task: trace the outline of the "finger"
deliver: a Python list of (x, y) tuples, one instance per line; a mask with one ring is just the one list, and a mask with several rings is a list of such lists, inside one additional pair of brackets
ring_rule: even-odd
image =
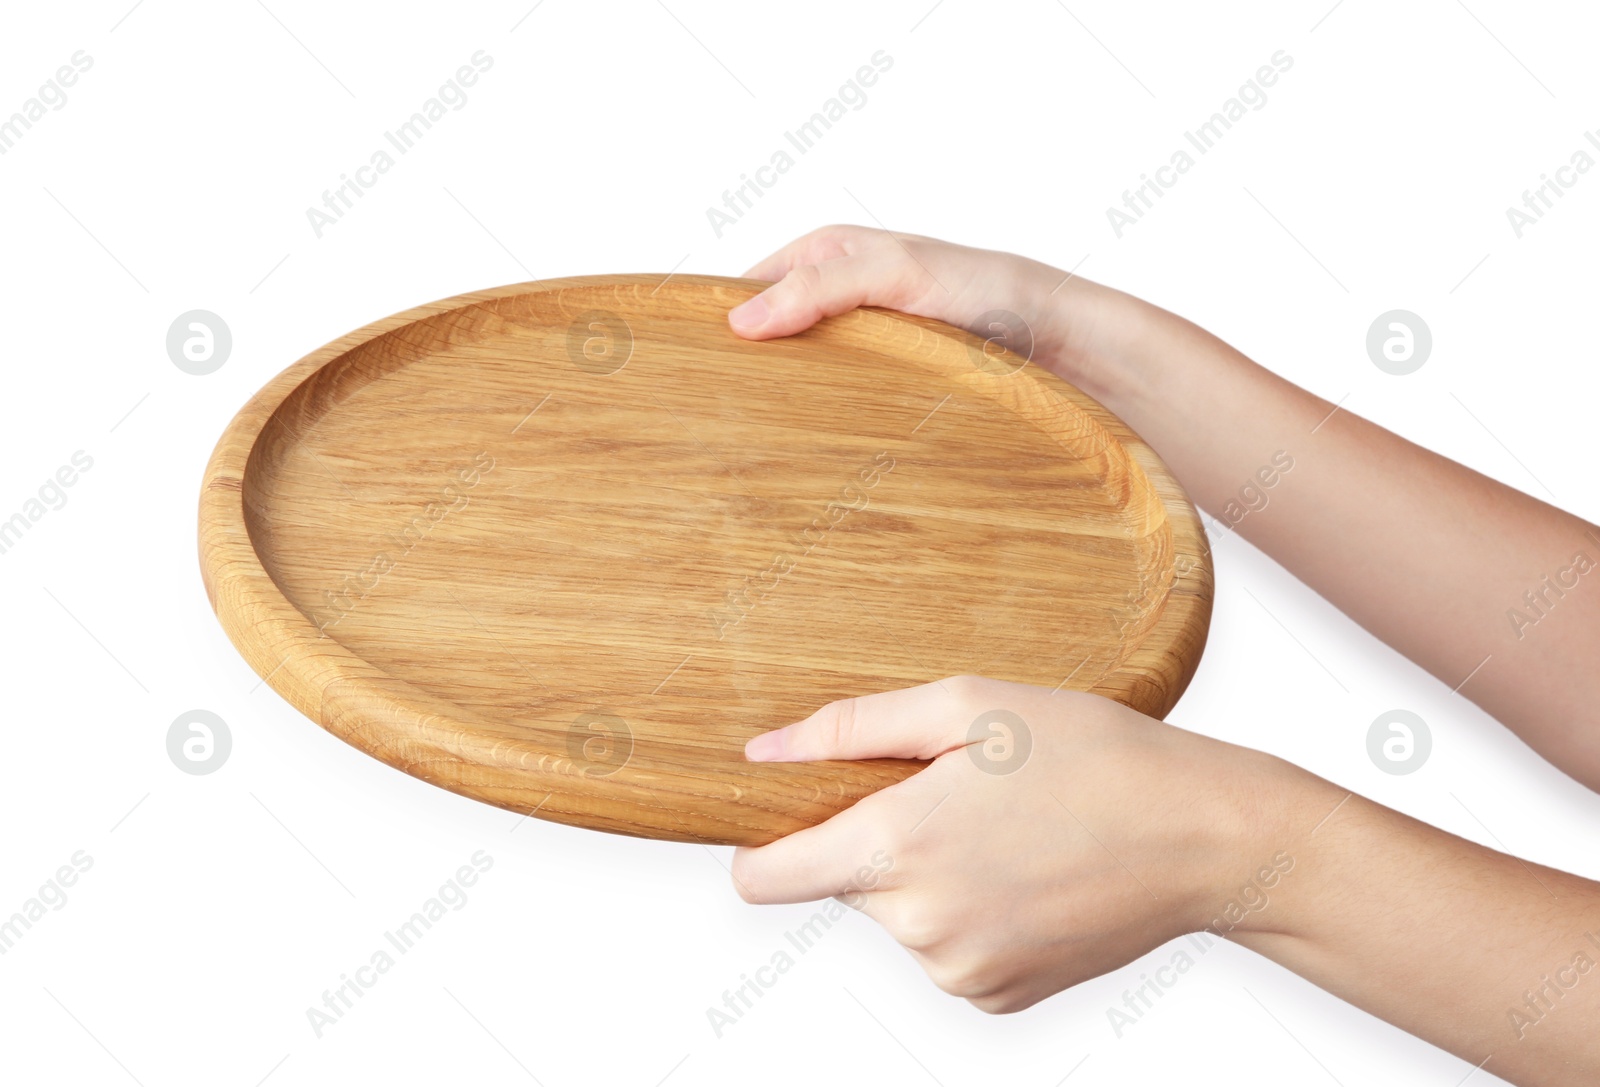
[(871, 795), (823, 823), (796, 832), (766, 846), (736, 848), (732, 868), (735, 885), (744, 901), (760, 904), (781, 904), (813, 901), (836, 896), (847, 896), (850, 904), (862, 908), (869, 893), (882, 888), (895, 863), (888, 849), (878, 844), (876, 828), (896, 825), (890, 820), (904, 820), (907, 804), (895, 791), (903, 791), (914, 778)]
[(814, 264), (801, 264), (784, 274), (778, 282), (730, 311), (729, 323), (735, 333), (747, 339), (766, 339), (786, 336), (804, 330), (823, 318), (846, 312), (868, 302), (876, 286), (875, 270), (859, 257), (844, 256)]
[(779, 282), (730, 311), (729, 322), (735, 334), (748, 339), (763, 340), (795, 334), (823, 319), (866, 305), (903, 309), (911, 293), (906, 267), (897, 259), (898, 255), (878, 247), (814, 264), (800, 264), (785, 274)]
[(867, 228), (851, 225), (830, 225), (815, 230), (794, 240), (756, 264), (745, 273), (745, 277), (775, 282), (797, 266), (817, 263), (850, 255), (858, 250), (857, 243), (866, 232)]
[(746, 744), (746, 756), (750, 761), (793, 762), (832, 759), (902, 758), (931, 759), (966, 743), (970, 722), (962, 719), (964, 677), (908, 688), (840, 700), (826, 705), (802, 721), (754, 737)]

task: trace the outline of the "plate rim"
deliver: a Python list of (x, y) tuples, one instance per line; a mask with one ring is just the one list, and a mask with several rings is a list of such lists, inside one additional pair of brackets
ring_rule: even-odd
[[(753, 295), (771, 284), (756, 280), (697, 275), (621, 274), (535, 280), (471, 291), (411, 307), (354, 329), (300, 358), (266, 383), (231, 417), (205, 466), (199, 503), (198, 540), (201, 574), (210, 604), (231, 643), (256, 673), (306, 717), (364, 753), (431, 784), (508, 809), (582, 827), (671, 840), (719, 844), (756, 844), (773, 839), (772, 818), (716, 819), (726, 830), (714, 835), (662, 825), (663, 789), (614, 777), (595, 777), (526, 738), (527, 728), (513, 731), (385, 672), (323, 631), (281, 592), (256, 550), (247, 525), (243, 499), (251, 455), (280, 407), (313, 375), (366, 343), (423, 320), (514, 297), (573, 289), (659, 287), (666, 281)], [(1153, 621), (1094, 689), (1163, 717), (1182, 696), (1200, 663), (1209, 629), (1215, 577), (1202, 516), (1159, 456), (1127, 425), (1083, 391), (1039, 367), (1020, 363), (1017, 373), (1061, 395), (1121, 445), (1157, 497), (1169, 533), (1174, 564), (1183, 561)], [(826, 320), (841, 323), (872, 313), (970, 350), (982, 340), (946, 323), (872, 306)], [(526, 798), (507, 797), (504, 788), (473, 778), (474, 767), (503, 774), (510, 756), (531, 774)], [(913, 773), (921, 764), (892, 759), (849, 764), (882, 779), (860, 796)], [(564, 784), (564, 810), (542, 807), (555, 793)], [(643, 821), (614, 816), (621, 809), (646, 813)], [(1174, 677), (1165, 687), (1149, 677), (1152, 672)]]

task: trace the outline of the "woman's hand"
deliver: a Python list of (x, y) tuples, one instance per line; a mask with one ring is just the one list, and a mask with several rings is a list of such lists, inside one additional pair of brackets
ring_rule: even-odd
[[(1205, 928), (1228, 936), (1364, 1009), (1517, 1083), (1562, 1086), (1600, 1083), (1600, 884), (1479, 846), (1352, 795), (1279, 760), (1176, 729), (1097, 697), (964, 677), (846, 701), (749, 743), (750, 759), (915, 757), (933, 764), (818, 826), (735, 856), (740, 893), (751, 902), (798, 902), (834, 895), (874, 917), (911, 950), (939, 985), (990, 1011), (1014, 1010), (1123, 964), (1176, 935)], [(1500, 718), (1559, 766), (1600, 790), (1600, 595), (1567, 584), (1595, 567), (1600, 528), (1426, 451), (1271, 374), (1204, 330), (1152, 305), (1021, 258), (884, 232), (834, 227), (806, 236), (750, 271), (779, 283), (729, 315), (735, 332), (757, 340), (789, 334), (858, 305), (879, 305), (968, 327), (995, 309), (1027, 320), (1037, 361), (1095, 397), (1148, 440), (1192, 496), (1377, 635)], [(1232, 512), (1277, 451), (1294, 457), (1293, 477), (1274, 491), (1270, 513), (1242, 517)], [(1552, 580), (1567, 588), (1517, 623), (1505, 610)]]
[[(775, 282), (773, 286), (729, 312), (730, 327), (742, 338), (767, 339), (798, 333), (821, 319), (862, 306), (879, 306), (956, 325), (1022, 353), (1068, 380), (1079, 384), (1118, 350), (1125, 335), (1133, 330), (1142, 302), (1056, 268), (1015, 255), (960, 246), (934, 239), (856, 226), (828, 226), (803, 236), (747, 271), (747, 277)], [(1028, 336), (1013, 324), (981, 320), (997, 310), (1016, 315), (1026, 323)]]
[[(1600, 563), (1600, 528), (1424, 449), (1275, 376), (1203, 329), (1152, 304), (1025, 258), (860, 227), (826, 227), (790, 244), (749, 271), (752, 277), (779, 281), (728, 315), (734, 332), (756, 340), (788, 335), (859, 305), (876, 305), (945, 321), (1019, 349), (1007, 322), (979, 321), (999, 309), (1023, 317), (1031, 332), (1031, 359), (1095, 398), (1149, 443), (1200, 506), (1265, 551), (1363, 626), (1504, 722), (1553, 763), (1600, 791), (1600, 634), (1600, 591), (1573, 591)], [(1343, 345), (1321, 345), (1330, 369), (1366, 365), (1358, 333)], [(1271, 494), (1271, 512), (1262, 513), (1260, 478), (1286, 457), (1294, 470)]]
[(1178, 729), (1096, 695), (962, 676), (915, 687), (831, 703), (804, 721), (752, 739), (746, 756), (759, 762), (900, 757), (933, 760), (926, 769), (820, 824), (763, 847), (736, 852), (735, 881), (747, 902), (788, 903), (836, 896), (875, 919), (912, 953), (939, 987), (993, 1013), (1018, 1010), (1072, 985), (1116, 968), (1174, 937), (1208, 927), (1228, 930), (1271, 918), (1252, 903), (1230, 911), (1229, 906), (1286, 845), (1280, 830), (1292, 783), (1307, 781), (1330, 808), (1340, 793), (1275, 759)]
[(924, 770), (819, 824), (763, 847), (737, 850), (732, 871), (741, 896), (752, 903), (791, 903), (833, 896), (871, 916), (914, 955), (937, 985), (989, 1012), (1011, 1012), (1127, 963), (1176, 936), (1206, 930), (1265, 955), (1343, 998), (1514, 1082), (1532, 1085), (1593, 1085), (1600, 1076), (1600, 974), (1600, 884), (1486, 849), (1366, 801), (1280, 760), (1166, 725), (1101, 697), (973, 677), (955, 677), (922, 686), (834, 702), (801, 722), (751, 739), (746, 756), (759, 762), (900, 757), (932, 760)]

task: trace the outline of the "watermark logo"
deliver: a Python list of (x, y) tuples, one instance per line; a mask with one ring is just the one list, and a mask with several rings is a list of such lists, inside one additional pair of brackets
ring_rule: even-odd
[(331, 226), (337, 224), (372, 187), (397, 164), (397, 156), (407, 155), (434, 126), (452, 112), (458, 112), (469, 103), (467, 88), (472, 87), (494, 65), (494, 58), (481, 49), (473, 53), (468, 64), (461, 65), (418, 110), (392, 130), (383, 132), (384, 145), (371, 151), (367, 161), (350, 172), (341, 174), (339, 184), (323, 192), (321, 206), (307, 206), (305, 216), (316, 238), (320, 239)]
[(870, 502), (869, 493), (896, 465), (894, 457), (886, 451), (881, 451), (857, 473), (856, 479), (840, 488), (835, 499), (805, 527), (791, 536), (788, 548), (777, 553), (766, 567), (756, 575), (748, 575), (739, 583), (725, 592), (724, 606), (709, 611), (719, 641), (759, 605), (767, 600), (804, 557), (827, 539), (829, 534), (852, 513), (866, 509)]
[(360, 999), (397, 965), (400, 958), (410, 953), (431, 929), (451, 913), (462, 911), (470, 899), (468, 892), (494, 864), (494, 858), (482, 849), (470, 856), (470, 864), (464, 864), (405, 920), (394, 929), (383, 932), (383, 942), (355, 969), (340, 975), (339, 984), (323, 990), (321, 1005), (308, 1005), (305, 1010), (306, 1019), (316, 1038), (320, 1040), (328, 1029), (338, 1024)]
[(1030, 758), (1032, 747), (1031, 731), (1022, 717), (1008, 710), (996, 709), (979, 715), (969, 727), (966, 750), (973, 763), (983, 772), (998, 776), (1008, 775), (1022, 768)]
[(794, 129), (783, 132), (784, 143), (771, 152), (766, 162), (740, 177), (740, 183), (722, 194), (721, 206), (707, 206), (705, 215), (715, 237), (720, 239), (727, 228), (740, 221), (771, 188), (798, 163), (797, 156), (808, 154), (829, 130), (849, 113), (863, 109), (869, 100), (866, 88), (873, 86), (881, 75), (892, 68), (895, 59), (883, 49), (871, 54), (870, 64), (861, 65), (849, 79), (808, 118)]
[(16, 945), (34, 926), (51, 912), (57, 912), (64, 908), (68, 901), (67, 889), (75, 885), (79, 878), (93, 866), (95, 860), (83, 850), (77, 850), (69, 859), (71, 863), (63, 865), (8, 917), (0, 917), (0, 956), (10, 953)]
[(71, 55), (69, 64), (61, 65), (52, 77), (44, 82), (34, 95), (24, 101), (21, 108), (7, 117), (0, 114), (0, 156), (8, 153), (36, 123), (44, 119), (49, 113), (61, 110), (68, 102), (67, 88), (71, 87), (94, 65), (94, 58), (81, 49)]
[(1008, 310), (996, 309), (984, 313), (968, 326), (968, 330), (982, 342), (968, 341), (968, 350), (974, 366), (985, 373), (1001, 377), (1008, 376), (1021, 370), (1032, 358), (1035, 343), (1031, 326), (1022, 316)]
[(1526, 637), (1527, 630), (1545, 619), (1568, 593), (1579, 586), (1581, 577), (1594, 569), (1597, 564), (1582, 551), (1575, 553), (1570, 563), (1553, 574), (1546, 574), (1535, 588), (1524, 593), (1520, 606), (1507, 609), (1507, 618), (1513, 633), (1519, 641)]
[(483, 476), (494, 470), (496, 459), (485, 450), (447, 475), (448, 481), (437, 492), (437, 500), (430, 502), (404, 525), (380, 538), (386, 548), (376, 552), (364, 568), (346, 576), (338, 586), (322, 590), (327, 612), (336, 613), (332, 619), (320, 608), (311, 615), (322, 634), (346, 619), (364, 599), (377, 588), (382, 580), (447, 517), (467, 508), (471, 500), (468, 492), (481, 484)]
[(613, 311), (597, 310), (582, 314), (569, 325), (566, 336), (566, 349), (569, 360), (579, 369), (597, 376), (607, 376), (621, 370), (631, 358), (635, 342), (631, 327), (623, 317)]
[[(1523, 191), (1521, 207), (1507, 206), (1505, 214), (1516, 239), (1520, 240), (1528, 228), (1541, 220), (1555, 205), (1555, 201), (1564, 197), (1567, 191), (1577, 185), (1579, 178), (1594, 169), (1596, 160), (1589, 150), (1580, 146), (1570, 157), (1568, 162), (1558, 167), (1550, 174), (1541, 174), (1541, 183), (1537, 186)], [(1600, 153), (1600, 131), (1584, 131), (1583, 138), (1591, 147)]]
[(1432, 746), (1430, 729), (1422, 718), (1411, 711), (1396, 709), (1380, 715), (1372, 722), (1367, 734), (1367, 750), (1373, 765), (1386, 773), (1397, 776), (1410, 774), (1421, 768), (1429, 758)]
[(1128, 1030), (1153, 1009), (1158, 1001), (1195, 967), (1198, 959), (1252, 916), (1262, 914), (1271, 904), (1270, 893), (1295, 866), (1296, 860), (1291, 853), (1281, 850), (1256, 869), (1254, 873), (1224, 905), (1204, 929), (1187, 935), (1186, 940), (1194, 950), (1194, 954), (1180, 947), (1174, 951), (1169, 962), (1149, 972), (1140, 972), (1139, 984), (1124, 990), (1121, 1005), (1110, 1005), (1104, 1011), (1115, 1038), (1120, 1040)]
[(231, 330), (223, 319), (212, 311), (197, 309), (180, 314), (169, 327), (166, 339), (167, 351), (170, 359), (177, 368), (190, 375), (202, 376), (214, 373), (224, 365), (231, 353), (232, 343)]
[[(1588, 948), (1580, 947), (1550, 973), (1542, 975), (1539, 985), (1525, 992), (1522, 1005), (1508, 1008), (1507, 1017), (1512, 1032), (1518, 1041), (1524, 1038), (1530, 1028), (1540, 1023), (1553, 1011), (1560, 1007), (1566, 995), (1594, 970), (1596, 963)], [(1586, 930), (1584, 937), (1596, 954), (1600, 954), (1600, 933)]]
[(1211, 151), (1233, 127), (1250, 113), (1261, 110), (1269, 100), (1266, 88), (1272, 87), (1295, 64), (1294, 59), (1283, 50), (1277, 50), (1236, 93), (1222, 104), (1221, 108), (1194, 129), (1183, 133), (1183, 143), (1171, 153), (1167, 162), (1148, 173), (1141, 174), (1139, 185), (1123, 190), (1121, 206), (1107, 206), (1106, 217), (1115, 237), (1119, 240), (1129, 228), (1139, 222), (1180, 179), (1197, 165), (1196, 155), (1203, 156)]
[(870, 863), (860, 866), (846, 887), (800, 925), (783, 933), (787, 946), (776, 949), (766, 962), (750, 973), (741, 973), (740, 985), (723, 991), (721, 1006), (708, 1006), (705, 1014), (715, 1037), (720, 1039), (727, 1029), (739, 1022), (779, 980), (797, 965), (799, 959), (811, 951), (820, 939), (852, 909), (861, 909), (867, 896), (894, 867), (894, 858), (881, 848), (871, 856)]
[(1366, 344), (1369, 357), (1377, 368), (1390, 375), (1403, 376), (1416, 372), (1425, 364), (1431, 354), (1432, 344), (1431, 329), (1420, 316), (1408, 310), (1396, 309), (1380, 314), (1372, 323), (1367, 333)]
[(594, 777), (607, 777), (622, 769), (630, 759), (633, 749), (632, 730), (620, 715), (603, 712), (581, 714), (567, 729), (567, 745), (568, 755), (584, 775)]
[(25, 500), (18, 512), (0, 521), (0, 554), (5, 554), (15, 548), (25, 534), (49, 512), (61, 510), (69, 502), (66, 490), (77, 483), (82, 473), (87, 472), (94, 464), (93, 458), (82, 449), (71, 454), (70, 463), (61, 464), (53, 475), (47, 476), (34, 495)]
[(231, 754), (231, 733), (225, 721), (218, 715), (207, 710), (195, 709), (182, 714), (173, 721), (167, 732), (166, 743), (169, 758), (180, 771), (196, 776), (208, 775), (221, 768)]
[[(1263, 512), (1271, 502), (1269, 491), (1276, 487), (1295, 466), (1294, 458), (1285, 450), (1279, 450), (1236, 490), (1236, 497), (1231, 497), (1223, 507), (1221, 521), (1226, 531), (1233, 531), (1249, 514)], [(1217, 527), (1218, 521), (1212, 521), (1212, 527)]]

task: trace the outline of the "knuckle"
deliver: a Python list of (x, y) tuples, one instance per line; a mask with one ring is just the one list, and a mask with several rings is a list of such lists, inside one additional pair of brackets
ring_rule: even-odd
[[(952, 935), (952, 928), (944, 918), (920, 903), (884, 899), (878, 910), (880, 921), (885, 929), (903, 946), (922, 955), (933, 955), (946, 946)], [(927, 966), (931, 977), (938, 968), (937, 963), (944, 960), (936, 959)]]
[(816, 229), (809, 237), (816, 239), (844, 241), (860, 237), (864, 228), (856, 224), (834, 223)]
[(972, 1001), (985, 1000), (991, 998), (991, 991), (981, 970), (975, 963), (957, 962), (950, 964), (930, 964), (928, 972), (935, 985), (947, 994)]
[(1023, 1010), (1032, 1003), (1013, 991), (1003, 990), (997, 992), (967, 996), (968, 1002), (977, 1009), (991, 1015), (1007, 1015)]
[(904, 284), (926, 279), (930, 259), (936, 259), (934, 254), (929, 252), (924, 239), (911, 235), (879, 231), (872, 243), (874, 251), (892, 273), (897, 273)]
[(825, 282), (821, 270), (815, 264), (805, 264), (791, 270), (785, 280), (790, 284), (789, 289), (802, 307), (812, 316), (819, 316), (823, 311), (823, 304), (825, 297)]
[(820, 737), (826, 751), (835, 755), (853, 750), (860, 738), (860, 715), (856, 698), (847, 698), (832, 703), (823, 717)]
[(926, 954), (935, 952), (946, 943), (947, 933), (944, 926), (931, 918), (923, 917), (913, 917), (905, 920), (894, 931), (895, 939), (908, 949)]
[(871, 260), (881, 284), (898, 299), (908, 294), (918, 275), (924, 274), (916, 259), (892, 239), (885, 235), (866, 243), (864, 251)]
[(876, 827), (874, 841), (888, 860), (889, 867), (880, 880), (880, 886), (901, 886), (906, 876), (906, 862), (916, 855), (913, 847), (916, 843), (911, 837), (897, 809), (894, 817), (883, 820), (880, 826)]
[(982, 700), (988, 688), (988, 681), (979, 676), (968, 674), (962, 674), (949, 677), (942, 682), (951, 695), (964, 707), (970, 708)]

